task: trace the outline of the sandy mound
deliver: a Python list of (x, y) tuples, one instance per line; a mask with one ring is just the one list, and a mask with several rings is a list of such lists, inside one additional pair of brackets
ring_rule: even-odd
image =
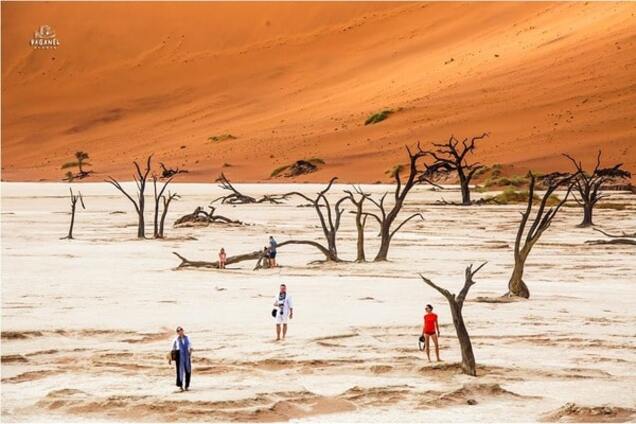
[(608, 406), (600, 406), (596, 407), (582, 406), (572, 403), (568, 403), (553, 411), (544, 414), (541, 421), (546, 422), (605, 422), (609, 423), (630, 422), (636, 417), (636, 409)]

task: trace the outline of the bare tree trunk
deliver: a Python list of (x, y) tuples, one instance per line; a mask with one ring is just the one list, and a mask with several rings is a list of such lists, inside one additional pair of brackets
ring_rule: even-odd
[(579, 225), (579, 227), (586, 227), (593, 226), (593, 206), (591, 203), (587, 202), (583, 205), (584, 215), (582, 222)]
[(420, 276), (425, 283), (432, 287), (444, 296), (449, 303), (454, 325), (460, 346), (462, 361), (462, 369), (465, 374), (472, 376), (476, 376), (476, 365), (471, 340), (465, 325), (462, 313), (463, 304), (471, 286), (475, 284), (473, 277), (487, 262), (485, 262), (473, 271), (471, 265), (466, 268), (464, 285), (460, 292), (457, 296), (445, 289), (437, 285), (427, 278), (420, 274)]
[[(552, 173), (542, 177), (543, 181), (547, 186), (527, 233), (526, 228), (533, 210), (534, 196), (536, 177), (529, 171), (529, 179), (528, 198), (526, 208), (521, 214), (521, 218), (515, 239), (514, 252), (514, 268), (508, 284), (508, 291), (506, 295), (510, 297), (515, 296), (528, 299), (530, 295), (529, 290), (523, 280), (525, 263), (530, 252), (543, 233), (548, 229), (557, 213), (566, 201), (573, 187), (573, 182), (577, 174)], [(564, 185), (568, 187), (563, 199), (553, 208), (546, 209), (547, 202), (554, 191), (559, 187)]]
[(460, 182), (462, 198), (462, 205), (471, 205), (471, 200), (469, 184), (469, 180), (466, 179), (463, 175), (464, 174), (460, 174)]
[(159, 230), (158, 234), (158, 238), (164, 238), (164, 229), (165, 221), (171, 201), (180, 197), (179, 195), (175, 193), (173, 194), (169, 192), (167, 197), (165, 196), (161, 196), (163, 203), (163, 208), (160, 220)]
[(105, 181), (111, 184), (133, 203), (136, 212), (138, 216), (138, 228), (137, 237), (141, 239), (145, 238), (145, 221), (144, 217), (145, 205), (145, 199), (144, 195), (147, 179), (151, 169), (151, 164), (152, 154), (147, 159), (145, 171), (142, 171), (139, 165), (135, 160), (133, 163), (136, 170), (136, 174), (134, 177), (138, 192), (136, 201), (128, 192), (127, 193), (118, 181), (111, 177), (108, 177)]
[(69, 228), (68, 235), (62, 239), (73, 239), (73, 232), (77, 202), (79, 201), (83, 209), (85, 209), (85, 207), (81, 193), (82, 192), (78, 192), (78, 195), (74, 195), (71, 188), (70, 190), (71, 210), (71, 220)]
[(471, 341), (462, 315), (462, 308), (455, 302), (449, 302), (454, 325), (460, 346), (462, 361), (462, 369), (463, 373), (472, 376), (476, 376), (476, 364)]
[[(169, 177), (162, 187), (158, 193), (157, 188), (157, 183), (158, 177), (155, 175), (152, 176), (153, 181), (154, 197), (154, 209), (153, 232), (153, 238), (162, 238), (163, 231), (159, 227), (159, 217), (160, 201), (164, 198), (163, 194), (168, 185), (174, 177)], [(165, 206), (165, 200), (164, 203)]]
[(631, 178), (631, 172), (622, 169), (622, 163), (608, 168), (601, 168), (601, 157), (602, 153), (600, 149), (596, 159), (596, 163), (591, 173), (585, 172), (581, 162), (566, 154), (563, 155), (571, 161), (576, 170), (576, 177), (574, 181), (574, 187), (579, 196), (574, 196), (577, 203), (583, 208), (584, 214), (582, 222), (577, 226), (581, 227), (586, 227), (593, 226), (593, 209), (598, 201), (608, 196), (600, 192), (605, 184)]
[(356, 262), (366, 262), (365, 248), (364, 243), (365, 241), (364, 236), (364, 232), (366, 217), (362, 217), (362, 210), (360, 206), (356, 213), (357, 242), (357, 251)]
[(145, 198), (143, 192), (140, 192), (139, 197), (138, 223), (138, 231), (137, 236), (140, 240), (145, 238), (145, 219), (144, 215), (145, 209)]
[(456, 172), (460, 183), (462, 198), (461, 205), (471, 205), (470, 186), (470, 181), (483, 166), (479, 162), (469, 163), (467, 160), (468, 155), (473, 154), (476, 149), (476, 142), (488, 136), (486, 132), (482, 134), (471, 138), (470, 141), (466, 138), (461, 141), (452, 135), (446, 143), (433, 143), (437, 150), (425, 152), (437, 161), (436, 172), (439, 174), (444, 174)]
[(75, 219), (76, 203), (74, 202), (72, 202), (71, 211), (71, 220), (68, 234), (66, 238), (69, 239), (73, 239), (73, 228)]
[(526, 285), (523, 280), (523, 276), (526, 258), (520, 258), (515, 261), (514, 268), (508, 284), (509, 294), (520, 297), (528, 299), (530, 295), (529, 289)]
[(327, 245), (326, 249), (318, 243), (312, 242), (325, 253), (327, 260), (336, 262), (340, 261), (337, 250), (337, 233), (339, 229), (341, 221), (341, 217), (344, 210), (341, 205), (344, 201), (350, 198), (349, 195), (338, 199), (333, 207), (333, 210), (330, 202), (326, 195), (338, 177), (333, 177), (324, 189), (317, 193), (315, 198), (313, 199), (300, 192), (292, 192), (285, 195), (288, 196), (296, 195), (308, 201), (314, 208), (318, 217)]

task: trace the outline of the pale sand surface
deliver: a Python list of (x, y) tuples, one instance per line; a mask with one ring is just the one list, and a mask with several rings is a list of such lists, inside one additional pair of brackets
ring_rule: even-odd
[[(598, 238), (593, 230), (574, 228), (580, 219), (579, 209), (565, 208), (530, 256), (525, 277), (533, 295), (530, 301), (506, 304), (474, 303), (475, 296), (494, 296), (504, 293), (512, 258), (511, 247), (521, 206), (443, 207), (432, 204), (436, 199), (458, 200), (458, 192), (433, 192), (423, 186), (414, 192), (403, 212), (422, 211), (426, 221), (409, 224), (394, 240), (389, 263), (306, 265), (321, 256), (309, 247), (280, 248), (281, 269), (252, 271), (253, 262), (240, 263), (226, 270), (173, 270), (180, 261), (170, 253), (176, 250), (191, 259), (213, 259), (222, 245), (230, 255), (262, 248), (271, 233), (279, 240), (320, 237), (313, 209), (296, 207), (297, 201), (284, 205), (221, 206), (219, 212), (254, 225), (242, 227), (168, 228), (166, 241), (136, 241), (135, 217), (129, 202), (105, 184), (81, 184), (88, 210), (78, 212), (74, 241), (58, 239), (67, 232), (69, 205), (66, 184), (2, 183), (2, 419), (6, 421), (201, 420), (282, 421), (288, 420), (357, 421), (535, 421), (568, 402), (591, 406), (609, 405), (628, 409), (596, 418), (627, 421), (636, 406), (635, 292), (636, 253), (628, 246), (584, 246), (585, 240)], [(459, 351), (445, 299), (419, 281), (418, 272), (453, 290), (462, 286), (464, 266), (486, 260), (490, 263), (478, 274), (464, 311), (479, 367), (479, 378), (464, 376), (458, 370)], [(164, 359), (176, 325), (183, 325), (195, 345), (192, 392), (175, 394), (173, 369)], [(443, 365), (429, 365), (416, 346), (424, 303), (433, 303), (441, 320)], [(270, 301), (281, 282), (286, 282), (297, 308), (286, 342), (274, 343)], [(171, 187), (183, 196), (169, 212), (169, 222), (220, 195), (216, 185), (176, 184)], [(627, 211), (598, 210), (595, 222), (605, 230), (636, 229), (635, 197), (616, 192), (610, 200), (630, 202)], [(354, 258), (354, 218), (346, 214), (340, 236), (341, 257)], [(319, 186), (241, 185), (241, 189), (251, 194), (300, 190), (314, 193)], [(368, 256), (375, 254), (375, 227), (368, 227)], [(375, 185), (364, 188), (379, 193), (388, 187)]]

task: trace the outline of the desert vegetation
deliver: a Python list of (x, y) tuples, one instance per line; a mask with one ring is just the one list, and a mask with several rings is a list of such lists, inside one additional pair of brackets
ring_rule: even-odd
[(218, 142), (228, 140), (232, 140), (238, 138), (233, 135), (229, 133), (223, 133), (225, 134), (216, 135), (208, 137), (208, 140), (214, 142)]
[(317, 171), (321, 165), (325, 165), (325, 161), (319, 158), (311, 158), (307, 159), (299, 160), (291, 164), (287, 165), (283, 165), (274, 169), (270, 175), (272, 177), (277, 177), (281, 176), (286, 177), (293, 177), (306, 174), (312, 173)]
[(70, 169), (65, 175), (65, 179), (71, 183), (74, 179), (82, 179), (90, 175), (93, 171), (84, 169), (87, 166), (92, 166), (88, 161), (89, 157), (89, 153), (82, 151), (77, 151), (75, 154), (75, 160), (70, 162), (64, 163), (61, 168), (64, 169), (77, 168), (77, 173), (73, 173)]
[(390, 109), (385, 109), (381, 111), (371, 114), (365, 121), (364, 126), (374, 124), (381, 122), (385, 120), (393, 113), (394, 113), (394, 110)]

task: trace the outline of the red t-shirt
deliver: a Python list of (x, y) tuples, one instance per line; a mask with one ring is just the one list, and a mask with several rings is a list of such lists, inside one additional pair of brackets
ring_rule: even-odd
[(431, 313), (429, 314), (425, 314), (424, 317), (424, 327), (423, 332), (426, 334), (435, 334), (436, 332), (437, 315), (435, 313)]

